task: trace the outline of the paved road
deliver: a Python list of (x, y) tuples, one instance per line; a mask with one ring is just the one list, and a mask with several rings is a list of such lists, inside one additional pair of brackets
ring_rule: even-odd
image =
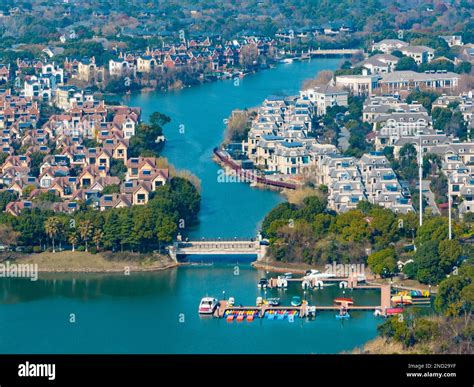
[(431, 191), (430, 186), (430, 180), (422, 180), (422, 187), (423, 195), (426, 197), (428, 205), (432, 212), (432, 213), (436, 215), (436, 214), (440, 215), (441, 213), (435, 202), (435, 196), (433, 192)]

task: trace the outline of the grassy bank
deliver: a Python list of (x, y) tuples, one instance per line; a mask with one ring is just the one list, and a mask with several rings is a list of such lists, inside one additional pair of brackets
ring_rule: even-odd
[(132, 272), (139, 272), (164, 270), (179, 265), (167, 256), (156, 254), (147, 254), (147, 255), (132, 253), (101, 253), (93, 254), (88, 252), (70, 251), (55, 252), (45, 252), (37, 254), (12, 256), (16, 263), (23, 264), (38, 264), (38, 272), (46, 272), (105, 273), (115, 273), (127, 271)]
[(362, 347), (357, 348), (352, 351), (353, 354), (372, 354), (376, 355), (389, 354), (434, 354), (434, 347), (431, 343), (427, 343), (420, 345), (416, 345), (412, 347), (404, 347), (402, 343), (391, 340), (388, 340), (382, 337), (378, 337), (368, 342)]

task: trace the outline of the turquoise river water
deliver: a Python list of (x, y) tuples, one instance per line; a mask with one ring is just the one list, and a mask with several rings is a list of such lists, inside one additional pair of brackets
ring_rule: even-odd
[[(350, 320), (342, 322), (335, 319), (334, 312), (322, 312), (315, 320), (275, 321), (260, 320), (240, 323), (198, 316), (197, 309), (201, 296), (235, 297), (238, 304), (253, 305), (257, 296), (265, 295), (256, 287), (258, 279), (266, 274), (249, 267), (249, 257), (213, 257), (214, 265), (182, 267), (162, 272), (129, 275), (41, 275), (36, 283), (25, 279), (0, 279), (0, 353), (330, 353), (349, 351), (375, 337), (378, 319), (368, 312), (354, 312)], [(124, 103), (141, 107), (145, 118), (156, 110), (171, 116), (172, 122), (164, 128), (167, 141), (163, 154), (178, 168), (190, 170), (200, 178), (202, 189), (202, 207), (199, 225), (191, 231), (191, 237), (254, 238), (264, 215), (283, 199), (279, 194), (250, 187), (242, 183), (218, 183), (218, 167), (211, 159), (212, 149), (222, 141), (225, 121), (233, 109), (258, 106), (266, 96), (295, 94), (305, 79), (315, 76), (318, 71), (338, 68), (340, 59), (319, 59), (280, 66), (243, 78), (237, 86), (233, 80), (217, 82), (173, 92), (138, 94), (125, 99)], [(345, 295), (337, 286), (308, 292), (305, 296), (295, 283), (284, 291), (273, 290), (266, 295), (281, 297), (283, 304), (288, 304), (292, 296), (297, 294), (307, 298), (311, 304), (330, 305), (334, 297)], [(360, 304), (377, 304), (377, 294), (373, 291), (345, 291)]]

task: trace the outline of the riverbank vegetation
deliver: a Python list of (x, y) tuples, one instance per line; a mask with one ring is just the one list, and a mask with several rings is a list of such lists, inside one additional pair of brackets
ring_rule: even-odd
[(370, 353), (430, 353), (443, 354), (447, 353), (466, 354), (473, 354), (474, 325), (472, 321), (472, 312), (474, 305), (474, 256), (471, 256), (456, 272), (441, 281), (434, 302), (435, 309), (438, 314), (434, 316), (422, 316), (416, 308), (405, 311), (403, 315), (390, 317), (377, 328), (381, 337), (365, 345), (363, 349), (357, 352)]
[(251, 122), (256, 116), (256, 109), (244, 110), (234, 110), (231, 115), (226, 121), (226, 128), (225, 132), (224, 141), (226, 144), (240, 142), (245, 139), (246, 139), (251, 126)]
[(40, 252), (46, 249), (53, 251), (59, 246), (67, 246), (74, 250), (95, 252), (105, 250), (114, 252), (118, 251), (145, 252), (155, 250), (160, 250), (180, 232), (196, 223), (200, 205), (200, 194), (196, 187), (189, 181), (180, 177), (173, 177), (169, 183), (159, 188), (154, 192), (146, 205), (112, 209), (105, 211), (99, 211), (82, 204), (79, 210), (72, 214), (56, 213), (49, 209), (38, 207), (31, 209), (26, 209), (17, 217), (4, 213), (0, 215), (0, 222), (3, 226), (3, 232), (9, 235), (10, 245), (18, 247), (25, 252)]
[(436, 284), (456, 269), (468, 257), (474, 255), (473, 246), (460, 241), (474, 234), (474, 224), (468, 220), (454, 224), (453, 230), (454, 240), (447, 239), (447, 219), (440, 216), (426, 216), (423, 226), (419, 227), (417, 215), (413, 213), (403, 214), (396, 214), (389, 210), (362, 201), (356, 209), (340, 214), (327, 210), (325, 200), (320, 197), (313, 196), (305, 198), (301, 204), (282, 203), (273, 209), (265, 218), (262, 225), (262, 233), (270, 240), (269, 259), (282, 262), (301, 262), (312, 265), (321, 265), (334, 262), (341, 263), (367, 263), (372, 272), (383, 277), (393, 276), (400, 271), (398, 261), (407, 262), (403, 268), (403, 274), (424, 284)]

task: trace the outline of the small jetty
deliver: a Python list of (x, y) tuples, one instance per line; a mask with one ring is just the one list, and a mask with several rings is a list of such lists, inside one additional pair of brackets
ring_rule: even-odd
[[(239, 318), (239, 316), (247, 316), (252, 315), (252, 318), (264, 318), (271, 313), (276, 316), (283, 315), (281, 319), (291, 315), (302, 318), (313, 316), (319, 311), (340, 311), (342, 306), (347, 311), (372, 311), (384, 316), (387, 315), (386, 311), (391, 308), (391, 292), (390, 285), (359, 285), (353, 289), (375, 289), (380, 290), (380, 305), (355, 305), (349, 302), (345, 303), (339, 303), (335, 305), (310, 305), (304, 300), (300, 306), (273, 306), (266, 304), (259, 306), (244, 306), (228, 305), (227, 300), (220, 300), (214, 313), (214, 317), (221, 318), (226, 318), (230, 321), (234, 320), (243, 321), (244, 317)], [(229, 315), (234, 316), (229, 318)]]
[[(235, 305), (233, 301), (229, 304), (228, 300), (219, 300), (212, 315), (217, 318), (224, 318), (228, 321), (252, 321), (256, 318), (274, 320), (281, 320), (286, 319), (291, 320), (296, 317), (301, 318), (308, 318), (315, 317), (318, 312), (327, 311), (340, 312), (336, 317), (343, 318), (350, 318), (349, 311), (371, 311), (377, 316), (385, 317), (403, 312), (403, 308), (397, 308), (392, 296), (392, 288), (390, 284), (368, 284), (357, 274), (346, 277), (318, 276), (305, 276), (298, 278), (294, 278), (289, 274), (266, 280), (266, 289), (276, 288), (284, 289), (292, 282), (300, 282), (303, 288), (313, 289), (322, 288), (329, 283), (338, 282), (341, 289), (348, 288), (354, 290), (378, 290), (380, 295), (379, 303), (375, 305), (356, 305), (352, 298), (339, 297), (334, 300), (334, 305), (309, 305), (306, 300), (300, 301), (301, 305), (296, 306), (272, 305), (258, 296), (256, 306)], [(412, 291), (412, 297), (418, 296), (421, 303), (430, 303), (429, 294), (421, 291)]]

